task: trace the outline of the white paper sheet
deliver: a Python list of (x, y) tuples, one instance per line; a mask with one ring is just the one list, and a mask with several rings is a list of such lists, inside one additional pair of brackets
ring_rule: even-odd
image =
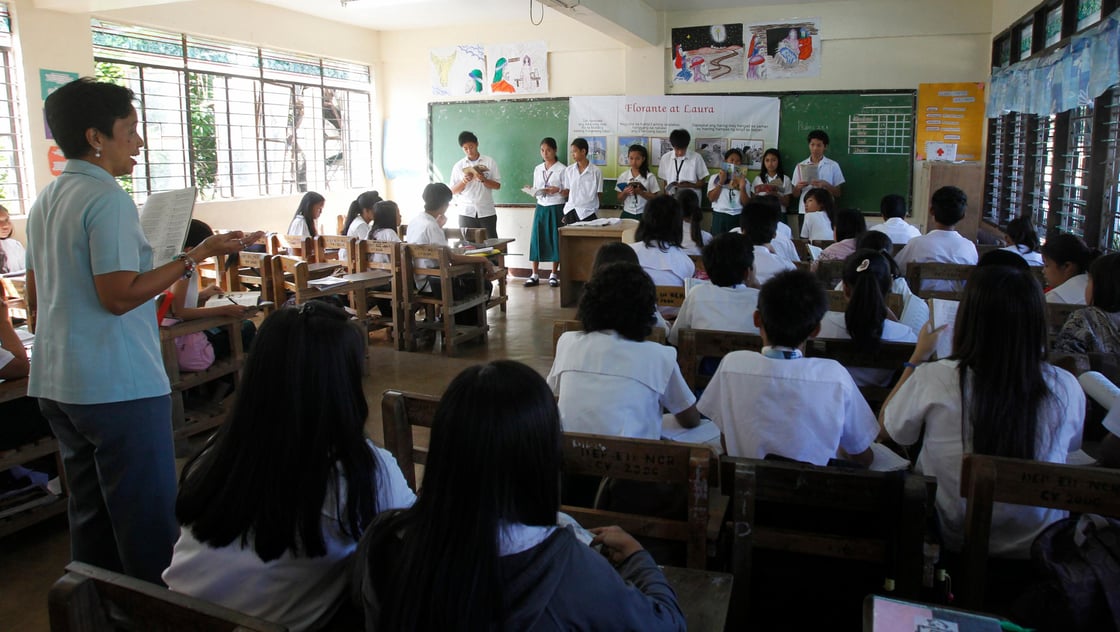
[(153, 251), (153, 267), (159, 267), (169, 262), (182, 251), (192, 216), (196, 193), (195, 186), (183, 189), (157, 193), (148, 197), (139, 211), (141, 227)]

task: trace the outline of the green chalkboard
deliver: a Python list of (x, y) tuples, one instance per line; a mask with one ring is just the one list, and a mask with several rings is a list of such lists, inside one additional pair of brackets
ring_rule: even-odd
[(539, 145), (542, 138), (550, 136), (556, 139), (560, 161), (567, 163), (567, 137), (569, 102), (567, 98), (546, 99), (432, 103), (429, 107), (429, 173), (433, 181), (449, 183), (452, 166), (465, 155), (457, 143), (459, 132), (466, 130), (472, 131), (479, 139), (479, 152), (495, 159), (501, 172), (502, 188), (493, 193), (497, 204), (535, 205), (535, 201), (519, 189), (532, 183), (533, 170), (540, 162)]
[[(891, 193), (897, 193), (909, 199), (911, 192), (915, 98), (914, 91), (892, 93), (807, 93), (782, 96), (781, 118), (779, 130), (779, 148), (786, 173), (793, 177), (794, 166), (809, 156), (807, 137), (810, 130), (821, 129), (828, 133), (831, 141), (825, 155), (839, 163), (846, 180), (838, 208), (859, 208), (867, 214), (878, 214), (881, 196)], [(796, 199), (791, 206), (796, 213)]]

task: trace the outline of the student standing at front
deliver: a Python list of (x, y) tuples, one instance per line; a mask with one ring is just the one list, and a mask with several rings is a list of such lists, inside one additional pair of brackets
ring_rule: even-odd
[(602, 172), (588, 160), (589, 145), (585, 139), (577, 138), (571, 143), (570, 150), (571, 164), (565, 169), (563, 189), (560, 194), (567, 198), (561, 223), (565, 225), (577, 222), (597, 219), (597, 212), (599, 208), (599, 194), (602, 189)]
[(478, 137), (470, 131), (462, 131), (457, 139), (466, 156), (456, 163), (452, 169), (450, 188), (454, 195), (453, 206), (457, 209), (460, 228), (486, 228), (488, 238), (497, 238), (496, 211), (491, 191), (501, 189), (501, 178), (497, 163), (491, 157), (482, 155), (478, 152)]
[(541, 260), (554, 263), (549, 280), (549, 285), (554, 287), (559, 285), (558, 273), (559, 259), (558, 229), (563, 213), (564, 196), (562, 195), (565, 165), (557, 160), (557, 141), (551, 137), (545, 137), (540, 144), (540, 153), (543, 162), (535, 167), (532, 188), (536, 193), (537, 202), (534, 215), (530, 246), (531, 275), (524, 285), (528, 287), (539, 285), (539, 268)]
[(813, 130), (808, 135), (808, 141), (810, 156), (796, 166), (793, 179), (794, 184), (792, 194), (799, 197), (799, 214), (805, 214), (805, 193), (809, 190), (815, 188), (822, 188), (828, 191), (835, 200), (841, 197), (843, 184), (845, 180), (839, 164), (824, 155), (830, 141), (828, 134), (822, 130)]
[(671, 131), (669, 139), (673, 149), (662, 156), (659, 163), (658, 176), (667, 183), (665, 192), (671, 195), (675, 193), (677, 189), (687, 189), (699, 199), (709, 172), (703, 158), (698, 154), (687, 149), (691, 141), (691, 134), (682, 128)]

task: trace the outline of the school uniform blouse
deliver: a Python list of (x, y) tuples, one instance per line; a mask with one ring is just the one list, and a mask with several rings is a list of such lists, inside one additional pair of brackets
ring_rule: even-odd
[(684, 380), (676, 360), (676, 349), (653, 342), (626, 340), (613, 331), (567, 332), (559, 338), (553, 366), (546, 380), (557, 396), (564, 431), (650, 439), (660, 439), (662, 424), (662, 407), (674, 415), (695, 404), (695, 397)]
[(598, 167), (593, 164), (589, 163), (581, 173), (578, 164), (569, 165), (564, 171), (564, 186), (569, 192), (567, 201), (563, 209), (565, 213), (575, 210), (580, 221), (597, 212), (599, 208), (599, 194), (602, 190), (602, 174)]
[[(822, 180), (827, 182), (833, 186), (839, 186), (845, 182), (841, 169), (838, 163), (826, 156), (822, 156), (821, 161), (817, 163), (818, 175), (816, 179)], [(799, 182), (803, 180), (801, 173), (801, 169), (803, 165), (807, 166), (812, 164), (811, 157), (806, 159), (796, 165), (792, 182)], [(805, 197), (808, 191), (812, 189), (812, 185), (807, 185), (803, 188), (799, 201), (799, 214), (805, 214)], [(819, 238), (815, 237), (812, 239), (829, 239), (830, 237)]]
[(1073, 312), (1062, 326), (1055, 342), (1055, 351), (1071, 353), (1120, 353), (1120, 312), (1110, 313), (1096, 307), (1090, 306), (1083, 309)]
[(892, 217), (879, 224), (868, 227), (872, 230), (884, 233), (891, 239), (892, 245), (897, 246), (904, 246), (912, 239), (921, 235), (920, 230), (907, 222), (902, 218)]
[(533, 188), (538, 190), (553, 187), (559, 188), (556, 194), (542, 194), (537, 196), (537, 203), (542, 206), (551, 206), (565, 204), (565, 198), (558, 191), (564, 189), (563, 179), (566, 168), (565, 164), (557, 161), (550, 167), (546, 167), (543, 162), (537, 165), (534, 170), (533, 183)]
[[(496, 212), (491, 189), (485, 186), (482, 181), (477, 178), (467, 183), (463, 190), (453, 196), (452, 205), (461, 216), (476, 218), (494, 216)], [(464, 168), (471, 166), (482, 166), (486, 167), (485, 175), (487, 180), (501, 183), (501, 176), (496, 162), (492, 157), (481, 155), (475, 161), (465, 157), (456, 162), (452, 169), (450, 186), (453, 187), (465, 180)]]
[(26, 251), (23, 245), (13, 237), (9, 237), (4, 239), (0, 239), (0, 249), (4, 250), (5, 260), (4, 268), (0, 270), (0, 274), (22, 272), (25, 268)]
[(290, 223), (288, 230), (286, 234), (296, 236), (310, 236), (311, 234), (306, 219), (301, 215), (297, 214)]
[[(647, 192), (655, 194), (660, 192), (660, 187), (657, 176), (652, 172), (648, 172), (644, 177), (634, 175), (628, 167), (617, 179), (617, 183), (637, 182), (643, 186)], [(626, 198), (623, 206), (623, 210), (631, 214), (640, 215), (648, 203), (648, 200), (639, 195), (632, 195)]]
[(701, 237), (702, 243), (698, 244), (693, 241), (691, 237), (691, 224), (686, 221), (683, 225), (682, 243), (680, 248), (688, 255), (700, 255), (703, 247), (712, 241), (712, 235), (707, 231), (701, 230)]
[(656, 286), (683, 286), (686, 279), (693, 277), (695, 273), (695, 265), (682, 248), (671, 246), (665, 251), (661, 250), (655, 242), (648, 246), (643, 242), (639, 241), (629, 244), (637, 254), (640, 264), (650, 276)]
[[(789, 176), (784, 175), (779, 178), (764, 180), (764, 175), (760, 173), (753, 181), (751, 187), (752, 194), (757, 195), (769, 195), (773, 196), (788, 195), (792, 193), (793, 186)], [(772, 192), (760, 193), (755, 193), (755, 187), (765, 184), (773, 185), (776, 190)]]
[[(351, 557), (357, 547), (358, 538), (346, 533), (337, 515), (345, 515), (345, 508), (337, 512), (334, 495), (329, 488), (320, 514), (326, 554), (319, 557), (294, 556), (290, 549), (274, 560), (264, 563), (255, 551), (251, 535), (247, 545), (242, 546), (240, 537), (224, 547), (215, 548), (196, 539), (189, 527), (184, 527), (175, 545), (170, 566), (163, 572), (162, 578), (171, 590), (213, 602), (246, 614), (284, 625), (293, 631), (320, 628), (334, 613), (344, 598), (348, 582)], [(410, 507), (416, 499), (392, 454), (366, 441), (376, 460), (376, 502), (378, 511)], [(345, 495), (346, 482), (341, 473), (336, 471), (339, 493)]]
[(668, 340), (673, 346), (677, 344), (680, 331), (687, 328), (750, 333), (759, 333), (758, 327), (754, 325), (753, 314), (757, 307), (759, 290), (740, 284), (730, 287), (722, 287), (709, 283), (699, 283), (690, 289), (668, 336)]
[(803, 216), (800, 236), (804, 239), (815, 240), (830, 240), (834, 239), (835, 235), (832, 224), (828, 217), (827, 213), (823, 211), (816, 211), (818, 212), (806, 213)]
[(168, 395), (170, 387), (162, 359), (154, 301), (147, 301), (120, 316), (112, 314), (100, 302), (93, 281), (94, 276), (122, 271), (142, 273), (152, 269), (153, 253), (141, 229), (137, 209), (131, 198), (107, 171), (84, 160), (69, 160), (62, 174), (42, 191), (29, 212), (27, 261), (29, 270), (34, 271), (39, 304), (51, 309), (40, 309), (28, 395), (70, 404), (92, 404), (118, 402)]
[[(885, 429), (894, 440), (903, 445), (911, 445), (924, 435), (923, 445), (914, 470), (937, 479), (936, 505), (943, 542), (949, 550), (959, 551), (963, 542), (965, 502), (960, 495), (960, 475), (962, 455), (969, 451), (962, 444), (963, 411), (957, 360), (941, 360), (922, 364), (895, 394), (883, 411)], [(1065, 463), (1067, 454), (1080, 448), (1085, 402), (1085, 396), (1077, 380), (1068, 371), (1043, 363), (1042, 370), (1045, 382), (1052, 394), (1039, 411), (1038, 417), (1036, 458), (1042, 462)], [(991, 532), (991, 554), (1002, 557), (1028, 557), (1032, 541), (1047, 525), (1066, 516), (1066, 512), (1052, 509), (996, 503), (993, 509)]]
[[(718, 212), (733, 216), (741, 214), (744, 200), (740, 189), (730, 187), (729, 183), (722, 187), (717, 198), (712, 204), (712, 210)], [(711, 176), (708, 183), (708, 190), (711, 191), (722, 180), (723, 176), (722, 172)]]
[(1047, 302), (1055, 303), (1086, 305), (1085, 292), (1089, 278), (1087, 272), (1074, 276), (1061, 284), (1049, 290), (1045, 296)]
[[(905, 276), (907, 265), (912, 262), (916, 263), (935, 262), (965, 264), (977, 264), (978, 256), (975, 244), (954, 230), (946, 230), (936, 229), (911, 240), (894, 258)], [(964, 286), (958, 282), (941, 280), (927, 280), (922, 282), (921, 289), (927, 291), (960, 291)]]
[[(858, 386), (889, 386), (893, 379), (895, 371), (891, 369), (878, 369), (862, 367), (848, 367), (848, 371)], [(846, 323), (846, 316), (844, 312), (828, 311), (820, 323), (821, 329), (816, 338), (820, 339), (851, 339)], [(900, 322), (888, 320), (883, 321), (883, 331), (879, 340), (886, 342), (902, 342), (915, 343), (917, 339), (916, 332), (906, 325)]]
[(356, 217), (347, 230), (346, 237), (352, 238), (356, 238), (361, 240), (365, 240), (369, 238), (369, 233), (371, 229), (371, 225), (367, 223), (359, 217)]
[[(709, 175), (709, 170), (702, 156), (692, 151), (686, 151), (685, 156), (676, 156), (675, 151), (671, 150), (660, 157), (658, 169), (658, 176), (665, 181), (667, 190), (672, 185), (678, 182), (688, 182), (703, 183)], [(686, 189), (696, 195), (698, 200), (702, 197), (700, 189)]]
[(1000, 249), (1006, 251), (1013, 252), (1020, 255), (1031, 266), (1043, 266), (1043, 260), (1040, 252), (1031, 250), (1026, 245), (1013, 245)]
[(778, 256), (765, 245), (754, 245), (754, 267), (757, 280), (760, 285), (764, 283), (775, 275), (783, 271), (796, 269), (795, 264), (788, 257)]
[[(374, 231), (371, 226), (372, 231), (368, 239), (376, 241), (399, 243), (402, 241), (395, 230), (390, 228), (381, 228)], [(385, 254), (372, 254), (372, 260), (379, 263), (387, 263), (389, 260), (389, 256)]]

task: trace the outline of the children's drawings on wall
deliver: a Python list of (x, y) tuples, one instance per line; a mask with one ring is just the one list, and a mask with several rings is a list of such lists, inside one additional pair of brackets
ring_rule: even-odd
[(746, 35), (748, 39), (746, 79), (751, 80), (812, 77), (820, 76), (821, 44), (818, 18), (776, 23), (759, 23), (746, 25)]
[(489, 91), (494, 94), (548, 94), (547, 49), (546, 42), (540, 41), (510, 44), (490, 45), (486, 46), (487, 76)]
[(742, 79), (744, 54), (743, 43), (743, 24), (718, 24), (716, 25), (672, 29), (673, 73), (673, 83), (688, 83)]
[(486, 94), (490, 92), (490, 83), (486, 76), (486, 60), (483, 45), (461, 45), (430, 50), (430, 75), (433, 95), (442, 96), (459, 96), (477, 94)]

